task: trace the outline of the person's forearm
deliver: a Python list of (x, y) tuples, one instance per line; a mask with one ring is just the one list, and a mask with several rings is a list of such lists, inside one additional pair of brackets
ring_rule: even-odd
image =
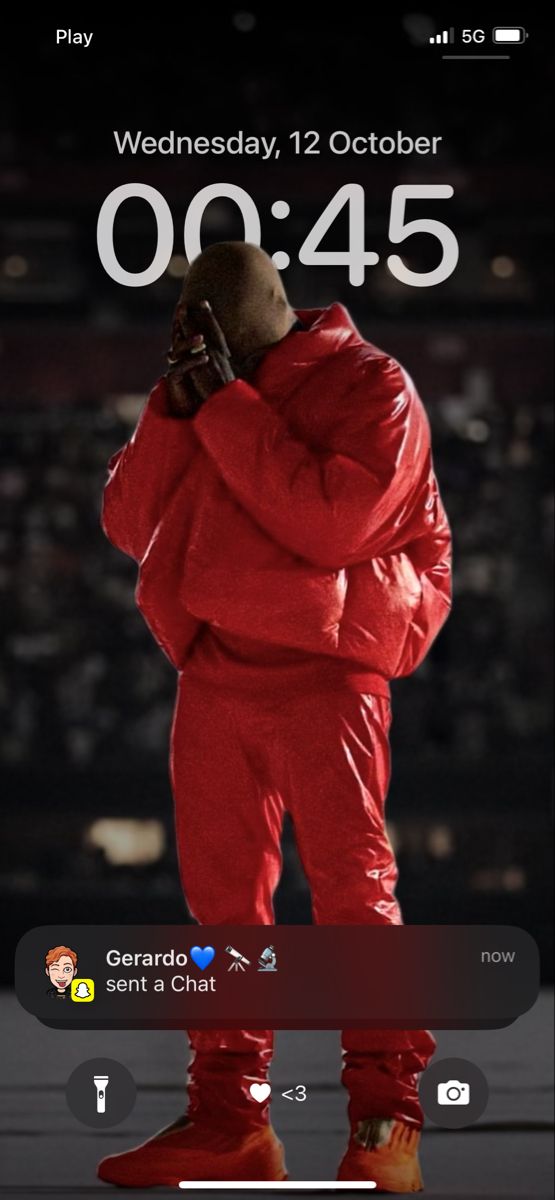
[(172, 415), (167, 406), (165, 381), (161, 380), (155, 387), (143, 409), (133, 436), (110, 460), (108, 466), (109, 475), (103, 494), (101, 522), (105, 534), (113, 544), (137, 561), (141, 561), (166, 503), (186, 470), (199, 444), (191, 429), (190, 423)]

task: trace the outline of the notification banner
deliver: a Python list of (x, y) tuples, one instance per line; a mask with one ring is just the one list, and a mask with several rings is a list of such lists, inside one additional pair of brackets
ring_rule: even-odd
[(69, 926), (40, 926), (25, 933), (16, 950), (16, 993), (22, 1006), (45, 1024), (65, 1028), (267, 1028), (418, 1027), (424, 1025), (439, 1028), (504, 1027), (532, 1006), (539, 991), (539, 954), (534, 940), (524, 930), (509, 926), (260, 926)]

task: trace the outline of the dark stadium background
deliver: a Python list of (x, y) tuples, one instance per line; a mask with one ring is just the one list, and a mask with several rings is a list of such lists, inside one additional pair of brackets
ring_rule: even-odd
[[(130, 435), (145, 397), (161, 370), (182, 266), (181, 228), (187, 203), (199, 188), (219, 178), (239, 183), (253, 194), (262, 216), (264, 248), (293, 254), (338, 186), (353, 179), (367, 188), (367, 246), (385, 254), (390, 193), (400, 181), (451, 182), (456, 196), (436, 214), (456, 231), (461, 253), (457, 272), (439, 288), (413, 289), (397, 284), (382, 266), (369, 269), (363, 288), (349, 287), (346, 269), (291, 266), (284, 275), (292, 302), (301, 307), (344, 301), (365, 335), (401, 359), (415, 378), (432, 422), (437, 472), (455, 538), (454, 613), (418, 674), (394, 685), (393, 769), (388, 815), (401, 870), (399, 895), (410, 922), (512, 922), (530, 930), (540, 942), (549, 979), (550, 863), (549, 807), (551, 632), (551, 248), (552, 184), (546, 164), (548, 71), (538, 35), (507, 64), (445, 64), (414, 42), (426, 34), (426, 17), (322, 24), (296, 10), (236, 12), (224, 6), (147, 27), (134, 24), (125, 33), (97, 26), (92, 48), (79, 54), (54, 48), (51, 28), (34, 35), (17, 61), (4, 46), (0, 138), (0, 436), (0, 583), (3, 630), (0, 676), (1, 899), (4, 923), (3, 981), (11, 976), (11, 951), (23, 930), (44, 922), (170, 922), (184, 919), (174, 851), (166, 751), (176, 678), (134, 608), (135, 566), (109, 545), (98, 526), (107, 459)], [(293, 128), (444, 136), (437, 159), (341, 158), (255, 160), (118, 157), (111, 132), (117, 128), (146, 132), (288, 134)], [(95, 235), (99, 206), (113, 186), (138, 179), (157, 187), (171, 204), (176, 232), (175, 255), (165, 276), (145, 290), (119, 287), (98, 262)], [(146, 206), (132, 201), (117, 220), (117, 243), (124, 266), (140, 270), (153, 254), (152, 222)], [(311, 915), (306, 886), (287, 833), (285, 871), (276, 906), (279, 920), (303, 922)], [(205, 242), (242, 236), (233, 204), (213, 203), (204, 226)], [(279, 197), (290, 202), (293, 215), (283, 228), (268, 215)], [(426, 263), (427, 241), (412, 240), (410, 266)], [(336, 246), (344, 248), (347, 230), (337, 223)]]

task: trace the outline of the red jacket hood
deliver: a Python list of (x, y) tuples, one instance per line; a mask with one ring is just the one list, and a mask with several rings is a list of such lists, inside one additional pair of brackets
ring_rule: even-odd
[(299, 309), (294, 311), (305, 328), (290, 333), (267, 352), (255, 373), (254, 385), (263, 390), (271, 380), (272, 388), (279, 386), (281, 379), (289, 381), (293, 369), (314, 364), (338, 350), (351, 346), (363, 344), (364, 340), (356, 328), (347, 311), (340, 303), (334, 303), (323, 309)]

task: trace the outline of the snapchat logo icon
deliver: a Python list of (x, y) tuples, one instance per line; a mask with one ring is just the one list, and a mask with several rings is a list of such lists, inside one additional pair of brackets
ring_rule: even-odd
[(71, 983), (71, 999), (76, 1002), (90, 1002), (94, 1000), (95, 987), (94, 980), (87, 978), (74, 978)]

